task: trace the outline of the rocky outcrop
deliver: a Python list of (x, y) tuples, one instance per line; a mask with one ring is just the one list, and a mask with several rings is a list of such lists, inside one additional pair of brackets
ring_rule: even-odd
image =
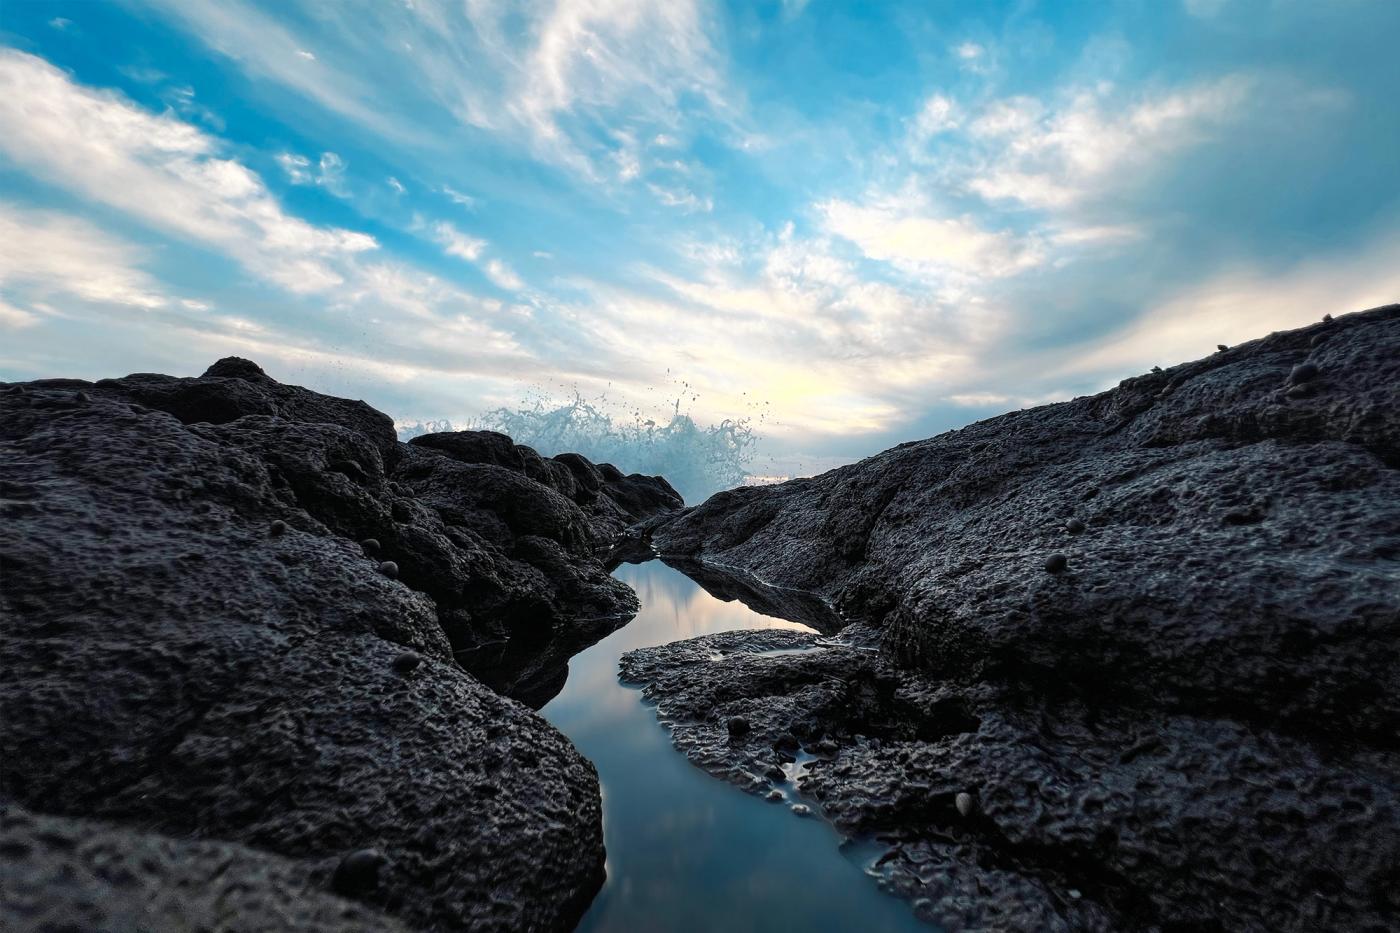
[(708, 769), (759, 791), (771, 784), (776, 759), (812, 756), (802, 787), (843, 830), (884, 838), (886, 881), (949, 929), (1385, 929), (1399, 908), (1400, 638), (1400, 305), (1272, 335), (1201, 360), (1128, 380), (1104, 394), (1010, 414), (894, 450), (812, 479), (726, 492), (651, 529), (659, 552), (741, 580), (735, 591), (804, 592), (847, 622), (833, 646), (781, 655), (744, 633), (633, 653), (623, 674), (646, 685), (682, 749)]
[[(118, 849), (123, 834), (155, 861), (124, 868), (97, 850), (68, 851), (72, 873), (36, 853), (32, 822), (6, 820), (0, 848), (38, 858), (15, 891), (69, 891), (78, 918), (103, 884), (134, 885), (99, 910), (135, 911), (143, 888), (190, 884), (227, 863), (226, 881), (267, 877), (264, 907), (326, 926), (393, 917), (413, 928), (562, 929), (572, 926), (602, 881), (603, 852), (597, 774), (556, 729), (464, 670), (484, 642), (507, 642), (523, 658), (564, 654), (554, 643), (585, 644), (629, 618), (635, 604), (630, 590), (610, 578), (602, 560), (618, 524), (679, 503), (663, 481), (629, 477), (572, 457), (545, 483), (530, 477), (536, 463), (481, 463), (457, 453), (480, 441), (467, 433), (400, 445), (389, 419), (368, 406), (277, 383), (248, 361), (223, 360), (197, 380), (145, 375), (91, 383), (57, 379), (0, 388), (1, 486), (0, 668), (0, 798), (47, 818), (82, 821)], [(207, 891), (210, 901), (160, 905), (199, 925), (232, 905)], [(517, 669), (504, 675), (508, 684), (534, 689)], [(0, 916), (17, 917), (27, 908), (7, 901)], [(557, 676), (534, 659), (539, 680)], [(253, 918), (237, 928), (266, 928)]]

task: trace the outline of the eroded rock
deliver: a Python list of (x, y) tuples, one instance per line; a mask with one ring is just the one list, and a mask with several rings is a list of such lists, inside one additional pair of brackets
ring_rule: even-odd
[[(662, 557), (738, 580), (732, 594), (745, 599), (753, 582), (835, 607), (853, 647), (761, 656), (776, 638), (799, 648), (807, 636), (738, 633), (631, 653), (623, 674), (645, 685), (681, 749), (704, 768), (761, 794), (787, 735), (811, 755), (822, 743), (836, 751), (811, 761), (801, 789), (844, 831), (884, 838), (890, 849), (880, 867), (922, 915), (953, 929), (1386, 929), (1397, 909), (1400, 819), (1393, 776), (1400, 769), (1400, 309), (1395, 305), (1240, 345), (1210, 358), (1127, 380), (1109, 393), (997, 417), (809, 479), (729, 491), (648, 529)], [(752, 725), (736, 737), (723, 724), (738, 715)], [(960, 813), (959, 793), (973, 798), (973, 814)]]
[[(205, 869), (200, 845), (227, 846), (269, 882), (268, 905), (308, 890), (305, 918), (322, 916), (318, 890), (354, 896), (372, 928), (568, 929), (603, 880), (600, 799), (595, 771), (552, 726), (462, 669), (480, 643), (503, 642), (528, 660), (502, 680), (517, 687), (524, 669), (548, 680), (568, 656), (555, 642), (586, 644), (630, 617), (635, 597), (609, 576), (601, 559), (625, 510), (608, 496), (609, 485), (624, 481), (630, 508), (676, 505), (662, 481), (600, 479), (592, 512), (512, 467), (458, 462), (441, 452), (397, 443), (389, 418), (364, 405), (277, 383), (250, 362), (230, 358), (195, 380), (145, 374), (91, 384), (59, 379), (29, 383), (0, 407), (0, 560), (3, 564), (0, 652), (0, 799), (53, 817), (97, 821), (114, 847), (197, 848), (192, 879)], [(361, 849), (381, 854), (373, 883), (333, 884), (339, 860)], [(220, 905), (196, 898), (184, 925), (210, 927)], [(112, 903), (115, 918), (146, 896), (175, 912), (167, 897), (137, 889)], [(138, 885), (186, 884), (168, 865), (154, 869)], [(73, 896), (90, 899), (101, 883), (83, 877)], [(327, 892), (325, 911), (350, 909)], [(49, 886), (42, 864), (29, 880)], [(72, 404), (75, 387), (89, 395), (82, 406)]]

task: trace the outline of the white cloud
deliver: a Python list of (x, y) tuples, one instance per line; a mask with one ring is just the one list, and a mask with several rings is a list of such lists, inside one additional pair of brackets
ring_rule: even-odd
[[(212, 48), (238, 62), (252, 76), (275, 81), (391, 139), (443, 146), (443, 133), (427, 137), (421, 127), (454, 124), (477, 128), (524, 146), (537, 158), (565, 166), (596, 182), (611, 182), (616, 148), (597, 127), (626, 126), (641, 139), (674, 136), (677, 125), (688, 115), (711, 121), (737, 147), (747, 134), (738, 128), (720, 68), (721, 57), (710, 38), (714, 11), (706, 0), (542, 0), (521, 5), (476, 1), (453, 4), (424, 0), (349, 10), (333, 4), (320, 10), (313, 44), (298, 34), (311, 28), (237, 0), (151, 0)], [(383, 53), (367, 63), (366, 47)], [(315, 44), (315, 61), (302, 54)]]
[(706, 33), (701, 5), (695, 0), (671, 0), (661, 3), (640, 3), (629, 0), (558, 0), (537, 24), (535, 44), (526, 57), (519, 86), (506, 108), (530, 128), (536, 144), (570, 162), (582, 157), (566, 134), (561, 121), (579, 110), (596, 110), (625, 106), (636, 116), (650, 112), (654, 119), (677, 105), (682, 94), (693, 93), (718, 100), (719, 79), (715, 52)]
[(921, 109), (914, 119), (912, 129), (916, 141), (921, 144), (935, 135), (957, 128), (959, 119), (959, 112), (955, 103), (944, 94), (936, 93), (929, 96)]
[(524, 288), (524, 283), (508, 265), (499, 259), (491, 259), (483, 266), (483, 270), (490, 280), (499, 287), (506, 290), (516, 291)]
[(73, 23), (69, 19), (61, 17), (55, 17), (47, 22), (50, 27), (60, 31), (66, 30)]
[(1042, 264), (1045, 254), (1037, 243), (1019, 238), (1010, 233), (983, 230), (971, 217), (943, 217), (913, 212), (896, 198), (864, 205), (835, 200), (818, 205), (824, 229), (857, 245), (867, 257), (892, 264), (909, 271), (928, 274), (948, 270), (989, 277), (1013, 275)]
[(406, 193), (406, 188), (395, 176), (389, 176), (387, 179), (387, 184), (399, 195)]
[(275, 81), (293, 88), (329, 109), (386, 135), (398, 138), (414, 138), (415, 130), (397, 118), (392, 111), (376, 106), (374, 89), (352, 71), (330, 69), (299, 54), (307, 46), (275, 19), (242, 0), (147, 0), (153, 5), (161, 7), (173, 20), (200, 36), (211, 48), (237, 62), (254, 76)]
[(285, 213), (258, 176), (236, 161), (219, 157), (220, 143), (199, 129), (168, 115), (153, 115), (116, 94), (79, 87), (64, 73), (37, 57), (7, 49), (0, 51), (0, 150), (20, 167), (45, 180), (122, 211), (167, 232), (213, 246), (234, 257), (254, 275), (295, 292), (316, 292), (343, 282), (342, 260), (378, 246), (371, 235), (338, 228), (315, 226)]
[(312, 52), (298, 48), (295, 53), (298, 56), (309, 61), (316, 61), (316, 57)]
[(0, 298), (0, 327), (12, 329), (18, 329), (32, 326), (40, 321), (39, 316), (30, 311), (25, 310), (15, 306)]
[(149, 310), (164, 307), (170, 303), (161, 286), (139, 267), (139, 254), (134, 248), (105, 234), (83, 220), (53, 212), (28, 210), (0, 204), (0, 289), (12, 294), (22, 290), (32, 299), (65, 296), (87, 302)]
[(426, 228), (445, 253), (476, 265), (491, 282), (502, 289), (516, 291), (523, 289), (525, 284), (508, 264), (497, 258), (486, 258), (485, 253), (489, 246), (486, 240), (466, 234), (450, 223), (442, 220), (428, 225), (419, 220), (418, 226)]
[(668, 187), (648, 182), (648, 189), (664, 206), (679, 208), (685, 213), (703, 212), (707, 213), (713, 210), (713, 200), (708, 197), (701, 197), (688, 189), (683, 187)]
[[(322, 187), (338, 197), (347, 197), (348, 193), (345, 187), (345, 163), (335, 152), (323, 152), (314, 170), (308, 157), (288, 152), (277, 154), (276, 159), (292, 184), (303, 185), (313, 185)], [(391, 178), (391, 184), (398, 184)]]
[[(313, 224), (287, 214), (255, 173), (220, 154), (222, 142), (169, 115), (155, 115), (115, 94), (82, 87), (43, 60), (11, 50), (0, 50), (0, 151), (14, 167), (109, 208), (186, 245), (206, 246), (234, 259), (256, 277), (279, 288), (287, 297), (267, 299), (277, 322), (240, 320), (218, 313), (205, 301), (175, 297), (140, 266), (143, 254), (85, 222), (45, 212), (0, 211), (0, 287), (11, 324), (26, 323), (50, 296), (61, 314), (84, 312), (83, 304), (134, 308), (151, 312), (153, 324), (133, 323), (127, 330), (134, 345), (171, 344), (171, 327), (206, 335), (200, 346), (257, 345), (261, 354), (283, 358), (301, 353), (331, 355), (343, 339), (374, 341), (377, 358), (419, 372), (452, 367), (522, 373), (539, 366), (512, 336), (498, 301), (482, 299), (408, 265), (368, 259), (379, 244), (365, 233)], [(302, 331), (297, 314), (312, 307), (320, 313), (317, 337)], [(512, 284), (514, 272), (501, 262), (491, 270), (498, 282)], [(455, 243), (471, 254), (470, 238)]]
[(432, 233), (437, 242), (442, 246), (445, 253), (473, 263), (480, 259), (488, 244), (485, 240), (467, 235), (448, 222), (440, 221), (431, 226)]
[(443, 185), (441, 191), (449, 200), (458, 205), (469, 209), (475, 207), (476, 199), (470, 196), (457, 191), (448, 185)]
[(1134, 105), (1115, 111), (1107, 97), (1112, 88), (1076, 92), (1063, 106), (1051, 109), (1035, 98), (1017, 97), (992, 102), (972, 123), (971, 132), (990, 145), (989, 155), (967, 180), (968, 188), (989, 201), (1014, 201), (1037, 208), (1062, 208), (1086, 198), (1106, 193), (1116, 181), (1172, 152), (1199, 144), (1245, 105), (1255, 84), (1250, 78), (1234, 75), (1139, 100)]

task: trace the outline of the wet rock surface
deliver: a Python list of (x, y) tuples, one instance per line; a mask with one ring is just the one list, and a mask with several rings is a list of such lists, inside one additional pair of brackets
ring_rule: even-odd
[[(830, 604), (847, 624), (834, 646), (817, 649), (816, 636), (737, 632), (638, 652), (624, 658), (623, 677), (645, 685), (682, 751), (706, 769), (761, 794), (773, 787), (772, 767), (797, 762), (803, 793), (846, 833), (883, 839), (885, 882), (913, 901), (918, 914), (953, 929), (1389, 930), (1400, 907), (1400, 800), (1400, 307), (1391, 306), (1268, 337), (1125, 383), (1101, 395), (1015, 413), (893, 450), (813, 479), (730, 491), (649, 529), (662, 556), (739, 579), (731, 594), (743, 598), (754, 580)], [(737, 735), (727, 725), (737, 716), (750, 727)]]
[[(635, 597), (607, 574), (602, 558), (620, 524), (679, 503), (664, 481), (622, 475), (575, 458), (540, 483), (526, 466), (473, 462), (448, 447), (470, 435), (439, 435), (439, 446), (398, 444), (389, 418), (364, 405), (277, 383), (248, 361), (229, 359), (196, 380), (146, 374), (92, 383), (56, 379), (1, 388), (0, 637), (0, 800), (42, 816), (77, 820), (133, 847), (203, 846), (188, 867), (194, 879), (226, 847), (236, 877), (268, 877), (267, 909), (281, 911), (290, 892), (320, 890), (291, 919), (334, 917), (351, 896), (385, 929), (393, 918), (415, 928), (565, 929), (578, 918), (602, 880), (603, 851), (597, 774), (554, 727), (468, 673), (480, 644), (503, 643), (525, 660), (501, 673), (497, 685), (527, 693), (565, 662), (571, 645), (590, 643), (630, 617)], [(163, 863), (137, 877), (114, 910), (124, 910), (187, 869)], [(337, 867), (361, 849), (380, 854), (373, 884), (340, 885)], [(72, 896), (86, 904), (106, 876), (80, 864)], [(49, 891), (44, 857), (27, 871), (25, 884)], [(189, 904), (191, 926), (205, 925), (204, 901)]]

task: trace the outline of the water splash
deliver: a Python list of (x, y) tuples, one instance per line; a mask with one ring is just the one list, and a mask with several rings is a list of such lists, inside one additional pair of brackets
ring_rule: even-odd
[[(664, 476), (691, 505), (699, 502), (715, 492), (745, 483), (759, 437), (755, 429), (764, 416), (728, 419), (702, 427), (682, 406), (687, 399), (693, 401), (697, 396), (678, 396), (661, 419), (647, 417), (639, 408), (622, 417), (609, 412), (606, 397), (590, 401), (576, 391), (563, 403), (545, 396), (525, 401), (517, 408), (496, 408), (474, 419), (465, 429), (498, 431), (546, 456), (575, 451), (597, 463), (610, 462), (625, 472)], [(426, 433), (455, 430), (448, 420), (398, 424), (401, 441)]]

